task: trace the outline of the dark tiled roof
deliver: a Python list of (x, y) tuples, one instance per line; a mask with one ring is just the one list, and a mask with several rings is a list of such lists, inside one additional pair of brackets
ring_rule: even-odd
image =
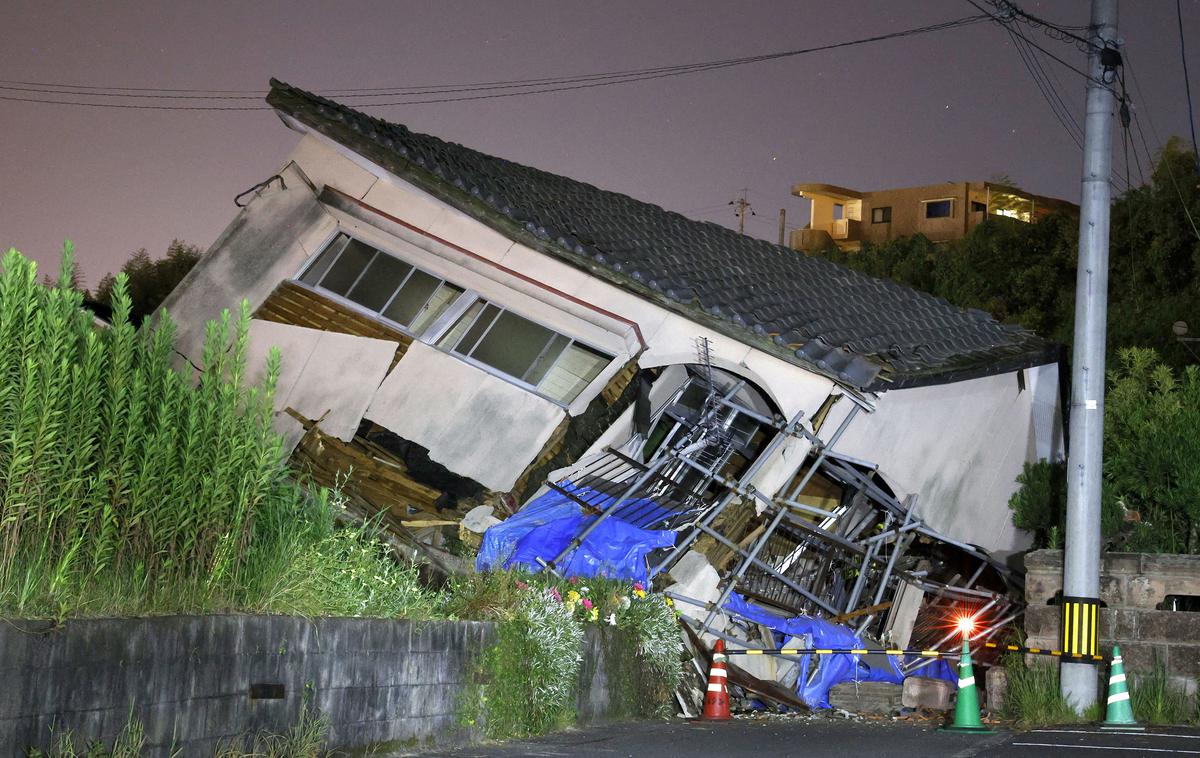
[(695, 221), (657, 206), (581, 182), (495, 157), (378, 119), (272, 79), (268, 104), (517, 240), (583, 268), (725, 334), (860, 389), (917, 386), (1003, 372), (1053, 361), (1058, 350), (1027, 331), (998, 323), (986, 313), (959, 309), (943, 300), (885, 280), (868, 277), (828, 261), (740, 234), (717, 224)]

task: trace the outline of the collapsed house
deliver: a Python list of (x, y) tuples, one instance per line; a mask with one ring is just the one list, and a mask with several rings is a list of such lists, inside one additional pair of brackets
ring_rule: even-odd
[[(276, 345), (284, 356), (276, 393), (277, 420), (295, 465), (323, 484), (339, 484), (353, 505), (417, 544), (410, 523), (454, 522), (486, 505), (497, 522), (528, 502), (564, 504), (578, 516), (576, 528), (535, 564), (557, 570), (607, 522), (671, 535), (636, 555), (648, 575), (671, 592), (699, 640), (718, 636), (755, 646), (779, 644), (788, 632), (755, 615), (822, 618), (895, 646), (934, 645), (953, 635), (940, 627), (947, 607), (986, 617), (985, 636), (1019, 611), (1018, 579), (1004, 559), (1029, 546), (1029, 537), (1013, 527), (1007, 503), (1025, 462), (1062, 456), (1058, 349), (1027, 332), (928, 295), (618, 194), (411, 131), (274, 80), (267, 101), (301, 140), (278, 173), (241, 196), (235, 219), (163, 305), (179, 324), (179, 352), (199, 364), (205, 321), (245, 300), (253, 311), (249, 351), (257, 363)], [(436, 544), (421, 547), (436, 560), (449, 560)]]

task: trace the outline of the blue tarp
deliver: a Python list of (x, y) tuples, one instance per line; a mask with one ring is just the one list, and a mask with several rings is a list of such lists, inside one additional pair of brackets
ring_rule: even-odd
[[(548, 561), (554, 558), (585, 528), (598, 518), (594, 515), (585, 515), (577, 502), (554, 489), (532, 501), (507, 520), (492, 526), (485, 532), (475, 567), (480, 571), (520, 566), (535, 572), (542, 570), (537, 558)], [(618, 516), (628, 508), (637, 508), (640, 513), (660, 509), (653, 501), (642, 499), (623, 504), (614, 515), (604, 520), (562, 564), (560, 570), (566, 576), (621, 578), (649, 583), (646, 555), (656, 549), (673, 545), (677, 533), (667, 530), (647, 530), (629, 523)], [(616, 499), (566, 482), (559, 486), (601, 509), (611, 504)]]
[[(812, 708), (831, 708), (827, 694), (833, 685), (846, 681), (877, 681), (903, 683), (904, 676), (897, 666), (897, 656), (873, 656), (872, 660), (887, 661), (881, 666), (871, 666), (861, 656), (849, 654), (822, 655), (819, 664), (813, 672), (814, 656), (803, 656), (798, 664), (800, 668), (796, 689), (801, 699)], [(805, 639), (807, 647), (826, 648), (861, 648), (866, 647), (861, 637), (847, 627), (809, 616), (785, 617), (774, 614), (748, 602), (736, 593), (732, 593), (723, 607), (732, 613), (768, 627), (780, 635), (776, 642), (780, 646), (787, 638), (798, 637)], [(946, 662), (940, 659), (921, 670), (921, 675), (957, 681)]]

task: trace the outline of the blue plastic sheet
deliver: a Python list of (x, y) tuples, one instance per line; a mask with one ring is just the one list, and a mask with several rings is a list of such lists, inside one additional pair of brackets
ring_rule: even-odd
[[(827, 694), (834, 684), (849, 681), (876, 681), (902, 683), (905, 675), (897, 668), (898, 656), (872, 656), (871, 661), (887, 661), (874, 667), (858, 655), (848, 654), (822, 655), (814, 670), (814, 656), (803, 656), (798, 663), (800, 670), (796, 689), (801, 699), (812, 708), (831, 708)], [(750, 603), (736, 593), (732, 593), (723, 607), (729, 612), (768, 627), (779, 634), (778, 644), (791, 637), (805, 638), (807, 647), (826, 648), (861, 648), (866, 647), (861, 637), (847, 627), (809, 616), (785, 617), (774, 614)], [(940, 659), (921, 670), (920, 675), (956, 681), (946, 662)]]
[[(491, 527), (485, 532), (475, 567), (481, 571), (520, 566), (537, 573), (542, 568), (537, 559), (548, 561), (554, 558), (585, 528), (599, 517), (585, 514), (579, 504), (555, 489), (532, 501), (510, 518)], [(646, 557), (653, 550), (673, 545), (676, 535), (674, 531), (642, 529), (620, 518), (621, 511), (632, 507), (643, 513), (660, 507), (645, 499), (622, 504), (615, 514), (605, 519), (561, 564), (561, 572), (566, 576), (622, 578), (645, 583), (649, 581)], [(560, 486), (602, 509), (614, 502), (615, 498), (566, 482)]]

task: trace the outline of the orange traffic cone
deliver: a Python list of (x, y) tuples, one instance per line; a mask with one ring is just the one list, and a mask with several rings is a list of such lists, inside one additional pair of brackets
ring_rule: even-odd
[(714, 646), (712, 660), (703, 709), (700, 721), (722, 721), (731, 719), (727, 683), (726, 659), (724, 642), (718, 638)]

